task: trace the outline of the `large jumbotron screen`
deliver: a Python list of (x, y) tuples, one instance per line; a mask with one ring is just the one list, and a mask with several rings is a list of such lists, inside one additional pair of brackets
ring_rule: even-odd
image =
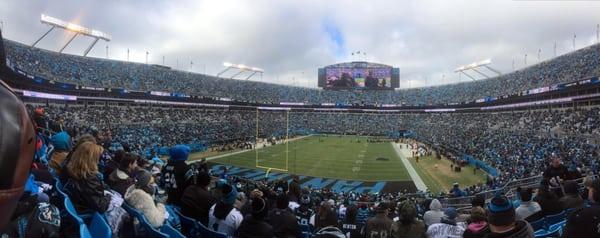
[(326, 89), (373, 89), (375, 90), (399, 88), (399, 69), (387, 65), (364, 62), (350, 62), (332, 65), (319, 69), (319, 86)]

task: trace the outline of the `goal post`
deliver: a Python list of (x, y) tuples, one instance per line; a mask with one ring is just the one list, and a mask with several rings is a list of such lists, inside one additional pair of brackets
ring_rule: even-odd
[[(255, 167), (271, 171), (289, 172), (289, 120), (290, 108), (270, 108), (268, 109), (257, 107), (255, 121), (256, 125), (255, 146)], [(269, 149), (268, 147), (280, 145), (278, 141), (285, 143), (285, 150), (283, 151), (276, 149)], [(275, 124), (261, 128), (261, 119), (263, 118), (271, 121)], [(276, 123), (281, 121), (283, 123)]]

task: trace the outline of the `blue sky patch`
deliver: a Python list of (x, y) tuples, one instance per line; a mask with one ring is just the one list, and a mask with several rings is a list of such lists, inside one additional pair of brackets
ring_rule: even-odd
[(323, 23), (323, 27), (325, 32), (333, 43), (335, 48), (333, 50), (336, 56), (337, 57), (341, 57), (345, 55), (345, 39), (339, 27), (333, 21), (325, 19)]

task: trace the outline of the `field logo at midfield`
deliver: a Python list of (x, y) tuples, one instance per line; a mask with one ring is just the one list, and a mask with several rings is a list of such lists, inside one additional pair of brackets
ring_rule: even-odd
[[(399, 191), (405, 190), (409, 192), (413, 192), (417, 189), (411, 181), (375, 182), (350, 181), (338, 179), (323, 178), (303, 176), (299, 176), (301, 187), (309, 187), (313, 189), (330, 189), (335, 192), (342, 192), (346, 193), (352, 191), (358, 193), (375, 193)], [(292, 175), (278, 171), (270, 170), (272, 171), (265, 175), (265, 170), (259, 169), (252, 169), (228, 166), (227, 175), (241, 177), (252, 180), (259, 180), (266, 179), (271, 182), (277, 180), (287, 180), (288, 182), (292, 180)], [(223, 172), (222, 167), (225, 165), (215, 164), (211, 167), (214, 175), (219, 175)]]

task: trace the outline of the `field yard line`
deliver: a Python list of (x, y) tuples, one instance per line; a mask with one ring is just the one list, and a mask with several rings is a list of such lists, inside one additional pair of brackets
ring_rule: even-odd
[[(208, 161), (216, 159), (230, 156), (254, 150), (255, 149), (245, 149), (247, 150), (243, 150), (225, 154), (209, 157), (206, 158), (206, 161)], [(289, 142), (301, 139), (312, 136), (313, 135), (305, 135), (307, 136), (303, 136), (291, 139), (287, 142)], [(191, 163), (197, 162), (201, 160), (193, 160), (195, 161), (191, 161)], [(259, 149), (266, 148), (264, 147), (260, 148), (257, 149)], [(270, 145), (266, 146), (269, 147)]]
[(426, 191), (427, 190), (427, 186), (418, 174), (414, 168), (403, 153), (402, 152), (399, 144), (395, 143), (392, 142), (392, 145), (396, 153), (401, 160), (408, 172), (411, 178), (418, 190), (422, 191)]

